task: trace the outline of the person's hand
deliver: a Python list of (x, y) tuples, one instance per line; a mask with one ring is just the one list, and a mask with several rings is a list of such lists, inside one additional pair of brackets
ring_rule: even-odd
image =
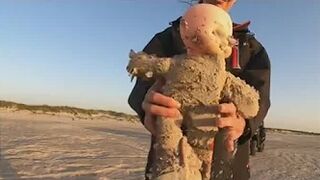
[(226, 129), (225, 145), (228, 151), (230, 152), (234, 151), (234, 143), (243, 133), (246, 124), (245, 120), (242, 116), (237, 113), (237, 109), (235, 105), (232, 103), (223, 103), (218, 106), (218, 111), (221, 115), (221, 117), (217, 119), (216, 118), (215, 124), (217, 127)]
[(157, 116), (161, 116), (171, 118), (175, 118), (180, 116), (180, 113), (178, 109), (181, 105), (176, 101), (172, 98), (166, 96), (161, 93), (161, 89), (164, 84), (164, 80), (160, 79), (158, 79), (148, 91), (145, 96), (144, 100), (142, 104), (142, 107), (145, 112), (144, 123), (145, 128), (153, 135), (157, 134), (156, 133), (155, 122), (155, 117)]

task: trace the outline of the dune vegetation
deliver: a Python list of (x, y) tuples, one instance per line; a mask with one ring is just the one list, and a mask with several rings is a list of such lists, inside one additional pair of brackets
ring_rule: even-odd
[(127, 114), (122, 112), (118, 112), (110, 110), (106, 110), (86, 109), (76, 107), (64, 106), (59, 106), (39, 105), (29, 105), (7, 101), (4, 101), (0, 100), (0, 108), (5, 109), (12, 109), (15, 111), (19, 111), (24, 110), (36, 113), (52, 114), (65, 113), (70, 114), (74, 116), (84, 116), (88, 117), (101, 116), (111, 116), (116, 118), (117, 119), (124, 120), (124, 119), (129, 121), (136, 122), (138, 121), (138, 117), (134, 115)]

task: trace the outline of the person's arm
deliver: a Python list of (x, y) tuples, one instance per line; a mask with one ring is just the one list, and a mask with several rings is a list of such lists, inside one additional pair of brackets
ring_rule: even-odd
[[(130, 106), (138, 115), (142, 123), (144, 123), (144, 118), (145, 114), (143, 109), (142, 108), (142, 103), (144, 99), (145, 95), (151, 86), (153, 85), (154, 81), (146, 81), (139, 78), (137, 78), (136, 83), (130, 95), (129, 94), (128, 102)], [(170, 43), (170, 27), (165, 30), (155, 35), (152, 39), (146, 46), (143, 50), (145, 52), (149, 54), (153, 54), (158, 56), (161, 57), (166, 57), (167, 53), (166, 48), (169, 44), (167, 43)]]
[(264, 118), (265, 118), (270, 106), (270, 73), (271, 67), (269, 58), (267, 53), (264, 47), (254, 39), (255, 43), (253, 48), (257, 49), (256, 50), (253, 55), (249, 62), (246, 66), (243, 72), (240, 76), (240, 78), (244, 79), (247, 83), (255, 87), (255, 89), (259, 91), (260, 97), (259, 106), (260, 106), (258, 114), (252, 119), (246, 120), (246, 127), (241, 137), (240, 135), (239, 142), (240, 144), (244, 143), (250, 139), (254, 134), (259, 126), (263, 123)]

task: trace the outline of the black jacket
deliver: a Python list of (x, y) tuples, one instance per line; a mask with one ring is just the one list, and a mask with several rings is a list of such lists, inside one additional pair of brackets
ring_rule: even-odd
[[(257, 115), (254, 119), (246, 120), (246, 127), (244, 132), (238, 141), (238, 148), (233, 165), (234, 176), (236, 180), (249, 179), (250, 175), (249, 168), (249, 145), (248, 141), (254, 134), (258, 127), (263, 121), (270, 106), (269, 91), (270, 93), (270, 62), (266, 50), (255, 38), (253, 34), (249, 31), (247, 27), (241, 27), (234, 30), (234, 37), (239, 39), (239, 60), (241, 69), (235, 69), (231, 68), (230, 59), (227, 63), (227, 70), (244, 80), (259, 91), (260, 95), (260, 109)], [(180, 37), (179, 26), (180, 18), (170, 23), (171, 26), (161, 32), (156, 34), (143, 50), (145, 53), (154, 54), (160, 57), (170, 57), (179, 54), (186, 53), (186, 50)], [(147, 91), (154, 82), (137, 79), (136, 83), (129, 97), (128, 103), (137, 113), (143, 123), (144, 113), (141, 106), (142, 102)], [(151, 144), (146, 170), (146, 174), (150, 172), (150, 168), (153, 161), (152, 159), (153, 150)]]

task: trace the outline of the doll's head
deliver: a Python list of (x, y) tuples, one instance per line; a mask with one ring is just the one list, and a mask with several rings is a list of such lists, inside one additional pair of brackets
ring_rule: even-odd
[(189, 8), (182, 18), (180, 25), (180, 29), (181, 37), (187, 49), (187, 53), (191, 55), (216, 54), (222, 55), (226, 58), (230, 56), (232, 47), (231, 43), (232, 39), (232, 21), (228, 13), (222, 9), (216, 6), (209, 4), (198, 4)]

